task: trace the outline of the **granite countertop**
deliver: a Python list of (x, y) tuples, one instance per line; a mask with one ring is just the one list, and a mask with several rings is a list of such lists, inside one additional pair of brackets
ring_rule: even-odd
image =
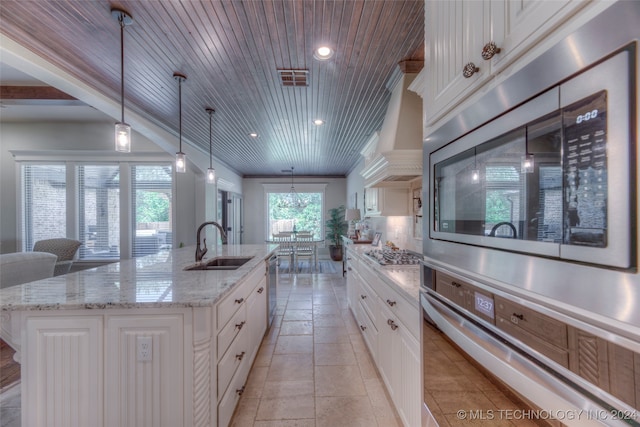
[(420, 279), (420, 264), (416, 265), (384, 266), (367, 256), (365, 252), (371, 250), (371, 246), (351, 245), (348, 248), (349, 253), (357, 256), (360, 262), (374, 270), (381, 279), (405, 296), (408, 300), (412, 301), (419, 302)]
[(25, 284), (0, 289), (0, 311), (38, 310), (128, 308), (201, 307), (215, 305), (224, 295), (275, 251), (277, 244), (259, 244), (257, 245), (221, 245), (210, 247), (204, 261), (219, 256), (254, 257), (237, 270), (207, 270), (183, 271), (185, 267), (195, 264), (194, 260), (195, 246), (160, 252), (156, 254), (120, 262)]

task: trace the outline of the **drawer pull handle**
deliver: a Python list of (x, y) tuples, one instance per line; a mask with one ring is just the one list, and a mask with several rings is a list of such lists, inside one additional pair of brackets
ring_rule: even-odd
[(500, 48), (495, 44), (496, 43), (492, 41), (484, 45), (481, 55), (484, 60), (488, 60), (492, 58), (497, 54), (501, 52), (501, 48)]
[(245, 352), (244, 351), (239, 354), (238, 354), (235, 356), (237, 360), (242, 360), (245, 354)]
[(247, 322), (243, 321), (240, 323), (235, 325), (238, 330), (241, 330), (244, 325)]
[(348, 271), (352, 271), (352, 268), (350, 267), (347, 268)]
[(361, 295), (361, 299), (364, 299), (362, 300), (366, 299), (367, 296), (365, 295)]
[(457, 288), (460, 288), (462, 285), (460, 283), (453, 281), (452, 284), (454, 286)]
[(241, 388), (236, 390), (236, 393), (240, 396), (244, 393), (245, 387), (246, 386), (242, 386)]
[(387, 323), (391, 328), (392, 330), (396, 330), (398, 327), (392, 319), (388, 319)]
[(260, 287), (257, 292), (261, 294), (264, 290), (264, 287)]
[(462, 74), (463, 74), (463, 77), (468, 78), (472, 77), (476, 72), (480, 71), (480, 70), (474, 63), (470, 62), (464, 66)]
[(388, 299), (386, 301), (392, 308), (396, 303), (396, 301), (392, 301)]
[(244, 298), (239, 298), (241, 299), (235, 299), (235, 303), (241, 304), (244, 300)]
[(360, 329), (363, 331), (367, 330), (366, 329), (366, 326), (360, 325)]
[(514, 317), (520, 320), (524, 320), (524, 315), (522, 314), (513, 313), (512, 316), (513, 317)]

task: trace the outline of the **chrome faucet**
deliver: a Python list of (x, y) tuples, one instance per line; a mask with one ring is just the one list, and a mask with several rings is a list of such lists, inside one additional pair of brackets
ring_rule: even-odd
[(223, 246), (227, 244), (227, 237), (225, 232), (223, 228), (219, 223), (213, 221), (209, 221), (201, 224), (197, 230), (197, 246), (195, 256), (195, 261), (200, 262), (208, 250), (206, 244), (206, 238), (203, 240), (204, 248), (201, 249), (200, 243), (201, 239), (201, 232), (204, 227), (208, 225), (212, 225), (218, 228)]

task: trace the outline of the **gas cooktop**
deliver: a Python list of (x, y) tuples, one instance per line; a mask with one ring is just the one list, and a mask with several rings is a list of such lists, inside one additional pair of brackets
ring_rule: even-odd
[(423, 257), (410, 251), (404, 250), (384, 250), (376, 249), (374, 250), (366, 251), (364, 254), (373, 259), (380, 264), (384, 266), (413, 265), (419, 264)]

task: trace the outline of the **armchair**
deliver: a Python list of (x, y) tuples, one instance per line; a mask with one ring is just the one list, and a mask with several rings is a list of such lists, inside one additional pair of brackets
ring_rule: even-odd
[(54, 276), (65, 274), (69, 272), (73, 262), (76, 253), (82, 242), (76, 240), (64, 238), (54, 238), (52, 239), (41, 240), (34, 243), (33, 251), (42, 252), (47, 252), (56, 255), (57, 259), (54, 270)]

